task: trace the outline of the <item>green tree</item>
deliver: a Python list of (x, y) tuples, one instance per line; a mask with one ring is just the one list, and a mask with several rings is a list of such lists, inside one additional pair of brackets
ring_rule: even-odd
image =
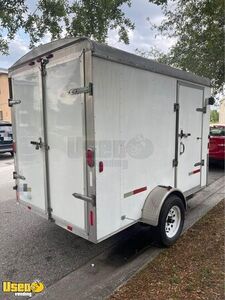
[(210, 113), (210, 122), (213, 123), (217, 123), (219, 120), (219, 114), (217, 110), (212, 110)]
[(131, 6), (131, 0), (76, 0), (71, 1), (67, 0), (38, 0), (34, 12), (30, 12), (28, 5), (28, 0), (0, 0), (0, 53), (7, 54), (9, 40), (13, 39), (17, 31), (21, 28), (25, 30), (25, 32), (29, 34), (31, 43), (31, 47), (38, 42), (48, 33), (50, 34), (52, 39), (60, 38), (62, 36), (87, 36), (101, 42), (105, 42), (109, 29), (118, 29), (119, 39), (125, 43), (129, 43), (128, 31), (134, 29), (134, 24), (125, 14), (122, 10), (123, 5)]
[[(132, 0), (44, 0), (38, 0), (35, 8), (32, 13), (28, 6), (28, 0), (0, 0), (0, 53), (4, 54), (8, 54), (8, 42), (14, 38), (17, 31), (21, 28), (25, 30), (25, 32), (29, 34), (31, 43), (31, 47), (40, 41), (48, 32), (53, 40), (65, 36), (88, 36), (100, 42), (105, 42), (108, 34), (108, 29), (118, 29), (119, 40), (127, 44), (129, 43), (128, 31), (134, 29), (134, 24), (130, 19), (126, 17), (123, 11), (124, 5), (131, 6)], [(159, 5), (166, 2), (166, 0), (150, 0), (148, 1)]]
[(109, 29), (118, 29), (119, 37), (120, 40), (127, 44), (129, 43), (128, 30), (134, 30), (134, 25), (130, 19), (125, 17), (125, 15), (122, 9), (122, 5), (126, 4), (131, 7), (131, 0), (85, 0), (75, 1), (71, 3), (67, 0), (39, 0), (37, 8), (37, 12), (32, 15), (29, 15), (28, 20), (25, 25), (26, 32), (30, 34), (32, 45), (40, 40), (45, 34), (49, 32), (53, 39), (60, 38), (63, 29), (66, 35), (79, 37), (80, 36), (88, 36), (100, 42), (105, 42)]
[(193, 72), (198, 75), (210, 78), (212, 81), (212, 85), (216, 92), (220, 91), (224, 83), (224, 0), (172, 0), (173, 3), (163, 5), (163, 10), (165, 17), (160, 26), (153, 26), (158, 30), (160, 34), (167, 36), (169, 38), (176, 38), (177, 42), (171, 48), (167, 54), (162, 53), (156, 49), (152, 49), (148, 54), (154, 57), (160, 61), (182, 69)]
[[(18, 1), (10, 0), (0, 0), (0, 54), (7, 54), (8, 52), (8, 40), (9, 40), (13, 39), (15, 35), (19, 28), (21, 28), (24, 24), (24, 17), (27, 13), (29, 8), (25, 5), (24, 0), (16, 0)], [(7, 39), (3, 37), (7, 32)]]

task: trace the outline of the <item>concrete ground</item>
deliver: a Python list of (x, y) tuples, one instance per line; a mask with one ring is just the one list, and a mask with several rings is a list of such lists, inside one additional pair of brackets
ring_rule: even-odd
[[(21, 281), (31, 281), (38, 279), (44, 283), (47, 288), (44, 294), (33, 297), (43, 299), (102, 299), (111, 293), (115, 288), (126, 280), (146, 262), (154, 258), (161, 250), (152, 244), (151, 232), (148, 227), (144, 228), (137, 224), (97, 245), (91, 243), (45, 220), (20, 206), (16, 205), (15, 198), (15, 192), (11, 189), (14, 184), (12, 178), (13, 162), (10, 156), (2, 155), (0, 159), (0, 231), (1, 235), (0, 252), (0, 280)], [(224, 197), (224, 184), (223, 169), (213, 166), (209, 176), (210, 186), (198, 193), (189, 202), (189, 208), (185, 227), (189, 227)], [(12, 299), (12, 295), (8, 298), (0, 293), (0, 299)]]

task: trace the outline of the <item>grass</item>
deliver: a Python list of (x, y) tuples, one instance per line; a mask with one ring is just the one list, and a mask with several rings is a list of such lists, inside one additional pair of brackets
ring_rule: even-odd
[(217, 206), (191, 228), (179, 239), (175, 245), (161, 253), (155, 260), (150, 263), (142, 270), (133, 277), (123, 286), (118, 289), (110, 298), (110, 300), (116, 300), (131, 299), (140, 300), (175, 300), (179, 299), (198, 300), (225, 300), (224, 287), (224, 201), (221, 201)]

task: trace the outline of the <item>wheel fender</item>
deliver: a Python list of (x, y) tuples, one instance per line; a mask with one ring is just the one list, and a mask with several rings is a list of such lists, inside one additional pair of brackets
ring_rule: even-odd
[(142, 213), (142, 217), (140, 221), (142, 222), (153, 226), (157, 226), (158, 224), (160, 212), (164, 202), (165, 202), (169, 195), (175, 194), (176, 195), (180, 197), (184, 204), (185, 210), (187, 209), (187, 205), (186, 200), (183, 194), (179, 189), (170, 187), (171, 186), (157, 186), (149, 193), (147, 197), (143, 206)]

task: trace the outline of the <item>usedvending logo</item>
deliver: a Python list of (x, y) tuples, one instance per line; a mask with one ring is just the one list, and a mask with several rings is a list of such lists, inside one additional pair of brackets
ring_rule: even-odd
[(40, 293), (44, 291), (45, 287), (43, 283), (37, 280), (35, 281), (30, 283), (26, 282), (17, 282), (3, 281), (2, 284), (2, 289), (3, 293), (8, 293), (6, 294), (13, 293), (14, 293), (15, 296), (26, 296), (31, 297), (35, 294)]

